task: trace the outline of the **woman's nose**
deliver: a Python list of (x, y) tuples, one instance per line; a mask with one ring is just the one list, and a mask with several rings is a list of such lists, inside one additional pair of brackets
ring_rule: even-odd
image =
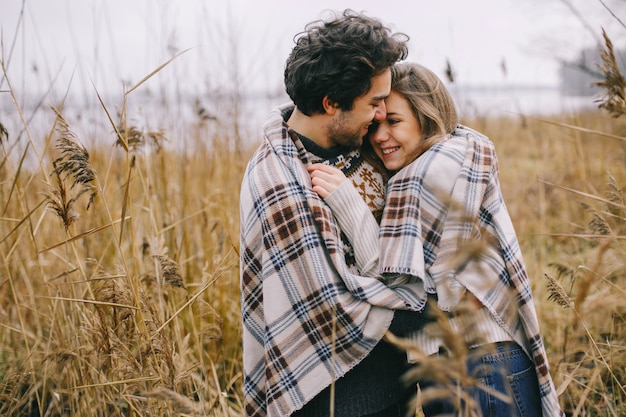
[(384, 123), (380, 123), (376, 128), (375, 132), (373, 133), (372, 138), (374, 141), (379, 143), (388, 140), (389, 135), (388, 134), (388, 130)]

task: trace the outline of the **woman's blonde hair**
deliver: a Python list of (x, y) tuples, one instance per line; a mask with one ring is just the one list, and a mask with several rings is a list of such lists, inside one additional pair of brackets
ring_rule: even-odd
[[(392, 67), (392, 90), (403, 96), (409, 103), (418, 122), (422, 134), (421, 143), (417, 157), (436, 143), (442, 140), (456, 128), (459, 122), (458, 116), (453, 98), (439, 77), (433, 72), (420, 64), (404, 62), (396, 64)], [(376, 155), (372, 148), (367, 137), (363, 144), (362, 151), (365, 158), (382, 172), (386, 181), (392, 173), (386, 170), (383, 163)], [(374, 125), (368, 136), (376, 130)]]
[(437, 142), (443, 139), (457, 127), (459, 120), (454, 101), (451, 95), (439, 77), (429, 69), (419, 64), (405, 62), (392, 66), (392, 89), (403, 96), (409, 103), (417, 119), (422, 135), (422, 148), (420, 154)]

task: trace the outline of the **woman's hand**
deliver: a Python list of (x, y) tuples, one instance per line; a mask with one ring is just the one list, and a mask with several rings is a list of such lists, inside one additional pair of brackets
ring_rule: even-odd
[(323, 198), (327, 197), (343, 183), (347, 178), (342, 171), (334, 167), (319, 163), (308, 166), (307, 168), (310, 174), (313, 187), (313, 190)]

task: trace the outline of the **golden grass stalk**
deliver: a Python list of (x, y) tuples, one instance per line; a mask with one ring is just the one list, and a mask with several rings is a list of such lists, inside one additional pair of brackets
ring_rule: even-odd
[(130, 125), (124, 126), (123, 119), (117, 128), (119, 135), (116, 141), (116, 146), (124, 147), (126, 145), (129, 151), (136, 151), (148, 144), (152, 145), (156, 148), (157, 152), (161, 150), (167, 138), (162, 130), (150, 131), (145, 132), (134, 126)]
[[(95, 175), (89, 160), (89, 154), (84, 146), (80, 144), (77, 137), (61, 113), (55, 107), (51, 107), (57, 118), (57, 126), (59, 137), (55, 148), (60, 152), (60, 156), (53, 160), (53, 170), (52, 174), (56, 179), (55, 183), (56, 187), (50, 186), (49, 192), (43, 192), (48, 200), (48, 207), (61, 218), (66, 232), (79, 216), (74, 209), (74, 205), (83, 194), (90, 193), (87, 208), (89, 208), (97, 194), (96, 187), (91, 184), (95, 179)], [(71, 182), (70, 189), (77, 187), (79, 189), (71, 198), (65, 183), (69, 178)]]
[(605, 109), (614, 117), (619, 117), (626, 114), (626, 81), (619, 68), (615, 56), (612, 42), (603, 28), (602, 32), (605, 43), (605, 49), (600, 50), (600, 56), (603, 62), (602, 64), (598, 64), (598, 67), (604, 76), (604, 80), (591, 84), (605, 89), (604, 95), (595, 101), (600, 103), (599, 107)]
[(9, 140), (9, 133), (8, 131), (2, 123), (0, 121), (0, 144), (4, 144), (2, 143)]
[(610, 171), (608, 173), (609, 181), (607, 184), (606, 198), (611, 203), (607, 205), (607, 209), (610, 214), (618, 218), (626, 219), (626, 204), (622, 190), (617, 183), (617, 181)]
[(54, 160), (55, 172), (60, 175), (64, 175), (64, 179), (72, 178), (72, 187), (79, 185), (87, 186), (96, 178), (93, 170), (90, 165), (89, 154), (85, 147), (80, 143), (76, 135), (70, 127), (68, 123), (59, 110), (52, 106), (51, 107), (57, 118), (57, 130), (60, 135), (55, 148), (62, 154)]
[(181, 288), (187, 290), (187, 288), (184, 283), (180, 266), (172, 259), (167, 256), (161, 255), (152, 255), (157, 261), (159, 266), (159, 270), (162, 283), (168, 285)]
[(548, 274), (543, 274), (547, 281), (547, 288), (549, 293), (548, 300), (555, 302), (560, 306), (564, 308), (572, 308), (574, 304), (572, 299), (567, 293), (559, 281), (550, 275)]
[(84, 189), (80, 190), (75, 196), (70, 198), (64, 183), (56, 169), (53, 172), (56, 184), (56, 189), (51, 184), (49, 187), (49, 191), (43, 193), (47, 200), (47, 207), (60, 218), (66, 231), (68, 231), (69, 227), (79, 218), (78, 212), (74, 210), (74, 205), (78, 198), (88, 190)]
[(454, 406), (456, 415), (468, 417), (480, 417), (479, 405), (469, 392), (471, 388), (483, 390), (505, 402), (513, 401), (508, 396), (495, 392), (481, 383), (478, 375), (467, 373), (467, 362), (469, 357), (475, 355), (481, 355), (488, 352), (487, 348), (477, 347), (470, 350), (471, 346), (480, 345), (484, 338), (476, 324), (475, 316), (478, 306), (471, 298), (466, 298), (458, 305), (451, 314), (446, 313), (435, 307), (430, 310), (436, 321), (427, 325), (424, 330), (433, 336), (441, 338), (443, 351), (436, 355), (427, 355), (421, 351), (419, 347), (409, 340), (400, 338), (388, 332), (385, 336), (386, 340), (405, 350), (414, 362), (411, 368), (404, 376), (404, 381), (408, 384), (417, 384), (428, 381), (426, 385), (419, 385), (418, 396), (414, 401), (415, 407), (421, 407), (431, 402), (443, 401)]
[(164, 387), (160, 386), (151, 391), (143, 392), (143, 395), (149, 398), (155, 398), (166, 402), (171, 408), (174, 413), (180, 413), (191, 416), (198, 416), (205, 415), (203, 403), (193, 401), (186, 397), (174, 391)]

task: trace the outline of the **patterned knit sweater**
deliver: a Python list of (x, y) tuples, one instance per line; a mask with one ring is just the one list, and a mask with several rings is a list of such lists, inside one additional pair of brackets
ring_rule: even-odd
[[(380, 341), (367, 357), (346, 374), (335, 382), (333, 387), (327, 387), (293, 416), (298, 417), (328, 417), (331, 401), (336, 415), (344, 417), (354, 417), (376, 413), (415, 394), (415, 388), (408, 386), (402, 382), (402, 377), (410, 368), (406, 353), (385, 341)], [(360, 220), (367, 221), (374, 218), (372, 213), (383, 210), (385, 186), (381, 173), (366, 161), (359, 152), (338, 148), (323, 148), (307, 138), (294, 132), (294, 137), (300, 140), (307, 152), (307, 158), (313, 163), (321, 162), (337, 167), (350, 179), (350, 190), (355, 193), (348, 198), (357, 198), (364, 212), (352, 211), (346, 214), (354, 223), (355, 228), (342, 233), (342, 239), (345, 244), (345, 256), (348, 267), (356, 273), (368, 275), (367, 270), (377, 264), (377, 260), (372, 260), (370, 251), (355, 251), (352, 242), (354, 232), (358, 233), (361, 241), (377, 241), (377, 228), (370, 227), (358, 228)], [(394, 312), (394, 317), (388, 330), (397, 335), (415, 332), (423, 327), (427, 316), (420, 312), (400, 310)]]

